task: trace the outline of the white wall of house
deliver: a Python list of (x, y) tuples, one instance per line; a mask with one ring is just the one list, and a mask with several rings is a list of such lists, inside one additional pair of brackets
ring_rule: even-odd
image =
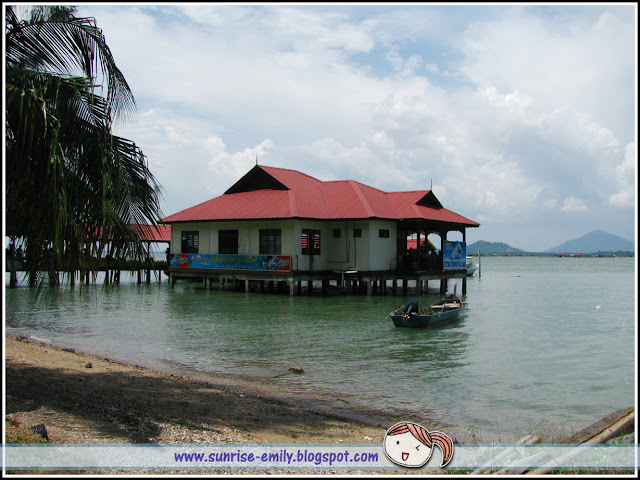
[(395, 269), (397, 264), (397, 248), (396, 244), (397, 232), (397, 223), (393, 221), (377, 220), (372, 220), (368, 222), (369, 230), (369, 266), (368, 270), (375, 271)]
[[(219, 230), (238, 229), (238, 254), (251, 255), (259, 255), (260, 229), (281, 229), (281, 255), (291, 255), (292, 269), (301, 271), (348, 270), (373, 271), (395, 269), (397, 262), (396, 236), (397, 237), (396, 221), (375, 220), (348, 220), (324, 221), (297, 219), (273, 220), (226, 222), (202, 222), (176, 223), (171, 226), (171, 253), (182, 253), (182, 231), (197, 231), (199, 235), (199, 254), (219, 254), (218, 235)], [(320, 230), (320, 255), (302, 254), (302, 229)], [(388, 231), (388, 237), (380, 237), (380, 230)], [(356, 237), (353, 232), (360, 229), (360, 236)]]

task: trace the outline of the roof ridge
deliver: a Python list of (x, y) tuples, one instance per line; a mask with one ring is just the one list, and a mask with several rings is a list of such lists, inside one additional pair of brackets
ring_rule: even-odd
[[(335, 180), (323, 181), (321, 182), (325, 184), (334, 183), (354, 183), (360, 185), (361, 185), (370, 189), (378, 191), (382, 193), (393, 193), (391, 192), (387, 192), (383, 190), (363, 183), (356, 180), (351, 179), (343, 180)], [(403, 192), (398, 192), (401, 193)]]
[(258, 167), (265, 169), (277, 170), (282, 171), (293, 172), (311, 179), (321, 183), (325, 183), (325, 182), (317, 178), (307, 174), (298, 170), (287, 168), (280, 167), (276, 167), (264, 165), (258, 165)]
[(376, 187), (371, 186), (363, 183), (356, 180), (351, 180), (354, 182), (358, 184), (368, 188), (385, 194), (389, 192), (387, 192), (385, 191)]
[(298, 214), (297, 203), (297, 199), (294, 189), (289, 189), (288, 192), (289, 204), (291, 216), (296, 217)]
[(400, 191), (396, 191), (386, 192), (384, 193), (391, 194), (404, 194), (421, 193), (425, 194), (432, 191), (433, 190), (427, 189), (423, 189), (425, 190), (414, 190)]
[[(365, 209), (366, 212), (369, 217), (374, 217), (375, 215), (374, 211), (366, 197), (362, 191), (359, 186), (359, 182), (351, 180), (346, 181), (351, 185), (360, 201)], [(357, 188), (354, 187), (356, 184)]]

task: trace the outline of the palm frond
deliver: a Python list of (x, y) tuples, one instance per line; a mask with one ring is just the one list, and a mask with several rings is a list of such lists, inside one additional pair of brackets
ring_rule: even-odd
[[(112, 124), (122, 111), (134, 108), (133, 95), (115, 63), (101, 31), (96, 27), (94, 19), (75, 18), (73, 8), (43, 6), (35, 8), (28, 19), (20, 21), (10, 5), (6, 10), (6, 132), (5, 141), (6, 163), (6, 212), (7, 234), (25, 239), (30, 279), (42, 279), (38, 272), (45, 267), (50, 283), (57, 283), (58, 272), (78, 263), (93, 255), (100, 256), (107, 245), (112, 256), (124, 256), (131, 252), (142, 255), (143, 250), (135, 226), (155, 225), (162, 216), (159, 203), (160, 186), (149, 170), (143, 153), (134, 142), (112, 135)], [(105, 78), (108, 88), (106, 97), (98, 94), (97, 77)]]
[(93, 80), (103, 77), (108, 85), (106, 98), (116, 118), (121, 114), (133, 113), (135, 109), (135, 100), (126, 79), (117, 66), (102, 31), (97, 26), (94, 18), (80, 18), (73, 16), (73, 10), (52, 6), (36, 8), (28, 20), (18, 21), (11, 7), (7, 8), (6, 56), (7, 70), (16, 69), (46, 72), (60, 76), (80, 76)]

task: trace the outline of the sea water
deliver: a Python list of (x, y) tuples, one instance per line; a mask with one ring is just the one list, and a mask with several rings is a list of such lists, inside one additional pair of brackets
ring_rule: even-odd
[[(413, 297), (423, 306), (439, 300), (439, 281), (430, 282), (421, 294), (411, 287), (406, 296), (285, 295), (202, 289), (202, 283), (178, 281), (172, 289), (166, 280), (137, 285), (137, 278), (124, 275), (120, 285), (108, 286), (100, 284), (63, 289), (56, 295), (34, 296), (28, 288), (6, 289), (5, 332), (120, 361), (212, 380), (258, 393), (270, 394), (316, 410), (373, 418), (377, 413), (415, 421), (447, 433), (476, 440), (512, 442), (536, 429), (575, 432), (615, 410), (635, 404), (636, 315), (635, 258), (481, 257), (481, 270), (467, 280), (467, 291), (458, 323), (430, 330), (395, 328), (388, 313)], [(448, 283), (448, 293), (463, 290), (460, 279)], [(303, 375), (290, 372), (291, 366), (304, 369)]]

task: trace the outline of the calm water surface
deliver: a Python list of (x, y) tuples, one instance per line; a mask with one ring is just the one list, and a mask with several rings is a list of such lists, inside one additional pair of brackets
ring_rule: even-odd
[[(471, 426), (485, 440), (514, 441), (535, 426), (549, 422), (569, 430), (578, 430), (615, 410), (635, 404), (635, 258), (482, 257), (481, 277), (470, 278), (459, 323), (433, 330), (395, 329), (387, 313), (412, 297), (425, 305), (438, 299), (439, 282), (430, 282), (430, 290), (420, 296), (410, 290), (406, 297), (327, 296), (295, 296), (203, 290), (200, 283), (178, 282), (172, 290), (167, 282), (137, 285), (134, 279), (111, 288), (100, 285), (64, 290), (56, 300), (44, 295), (35, 300), (26, 288), (6, 289), (6, 333), (22, 335), (121, 361), (198, 376), (221, 375), (229, 385), (242, 385), (249, 379), (255, 391), (272, 392), (316, 409), (349, 409), (353, 412), (378, 411), (418, 422), (429, 417), (450, 425), (446, 433), (465, 436)], [(304, 368), (303, 376), (287, 372), (291, 366)], [(449, 281), (449, 293), (456, 282)]]

